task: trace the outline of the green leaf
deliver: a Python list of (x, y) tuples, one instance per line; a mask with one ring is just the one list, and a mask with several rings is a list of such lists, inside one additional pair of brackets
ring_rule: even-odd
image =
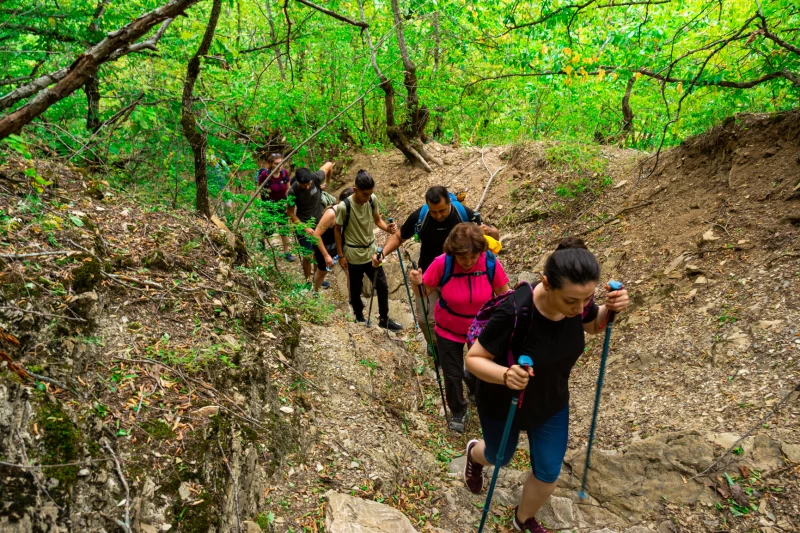
[(84, 223), (81, 219), (76, 216), (70, 214), (69, 218), (72, 223), (77, 227), (84, 227)]

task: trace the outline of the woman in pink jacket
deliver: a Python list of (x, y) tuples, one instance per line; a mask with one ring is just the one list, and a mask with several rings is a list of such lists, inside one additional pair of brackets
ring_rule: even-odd
[(494, 296), (509, 291), (508, 277), (499, 261), (488, 249), (487, 242), (480, 227), (473, 223), (460, 223), (453, 228), (443, 247), (445, 253), (437, 257), (422, 276), (421, 271), (412, 272), (409, 277), (417, 290), (423, 282), (429, 294), (438, 288), (441, 295), (434, 310), (435, 330), (439, 360), (444, 375), (446, 400), (451, 413), (449, 428), (462, 433), (468, 405), (463, 393), (464, 365), (463, 355), (467, 332), (475, 316), (483, 305)]

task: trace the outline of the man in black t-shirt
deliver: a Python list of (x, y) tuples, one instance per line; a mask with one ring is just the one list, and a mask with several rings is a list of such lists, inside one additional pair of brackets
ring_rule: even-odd
[[(435, 258), (443, 253), (443, 246), (452, 229), (463, 220), (457, 210), (452, 204), (448, 190), (443, 186), (433, 186), (427, 190), (425, 198), (428, 209), (428, 219), (420, 230), (418, 236), (421, 246), (419, 261), (419, 270), (408, 269), (409, 280), (417, 279), (416, 284), (421, 284), (422, 275)], [(405, 242), (415, 236), (422, 206), (409, 215), (399, 231), (390, 236), (383, 248), (383, 253), (386, 258)], [(416, 293), (416, 312), (417, 320), (428, 345), (429, 354), (431, 349), (431, 344), (436, 339), (429, 339), (425, 321), (427, 320), (433, 331), (434, 321), (433, 315), (435, 304), (439, 297), (439, 291), (434, 291), (425, 302), (427, 317), (422, 312), (421, 297)], [(481, 225), (485, 234), (499, 240), (499, 233), (496, 227)], [(474, 213), (471, 209), (464, 207), (468, 220), (473, 220)], [(377, 258), (373, 258), (373, 262), (377, 264)]]
[(334, 165), (332, 162), (326, 162), (319, 171), (313, 172), (306, 168), (301, 168), (296, 171), (294, 181), (288, 191), (288, 196), (292, 198), (294, 205), (290, 205), (287, 209), (287, 214), (292, 222), (296, 224), (312, 221), (313, 225), (304, 229), (304, 233), (297, 236), (298, 243), (307, 251), (302, 258), (302, 265), (305, 278), (310, 290), (311, 267), (310, 256), (316, 245), (313, 235), (316, 226), (323, 212), (323, 207), (321, 203), (322, 191), (326, 189), (331, 178)]

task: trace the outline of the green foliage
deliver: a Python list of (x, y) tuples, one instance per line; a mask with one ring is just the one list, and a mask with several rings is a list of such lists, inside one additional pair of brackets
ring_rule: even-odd
[[(665, 129), (668, 146), (740, 112), (771, 112), (795, 107), (800, 88), (780, 75), (751, 88), (721, 87), (713, 84), (749, 81), (768, 74), (800, 71), (800, 55), (760, 32), (761, 19), (754, 17), (759, 5), (768, 28), (785, 42), (795, 43), (800, 14), (792, 0), (769, 0), (760, 3), (691, 1), (615, 5), (590, 1), (577, 9), (564, 2), (530, 3), (503, 0), (491, 2), (401, 4), (405, 37), (418, 74), (420, 102), (431, 112), (428, 133), (439, 141), (478, 144), (534, 139), (594, 140), (647, 149), (659, 146)], [(315, 168), (354, 145), (369, 149), (386, 145), (384, 101), (359, 29), (297, 4), (286, 5), (294, 25), (289, 33), (280, 3), (243, 1), (225, 5), (195, 93), (199, 124), (208, 134), (210, 187), (214, 198), (223, 189), (222, 178), (231, 178), (230, 194), (252, 191), (253, 150), (276, 138), (280, 151), (294, 146), (366, 91), (365, 99), (300, 150), (291, 163)], [(42, 118), (21, 133), (0, 141), (0, 158), (11, 154), (27, 159), (43, 149), (81, 164), (102, 162), (112, 185), (147, 195), (155, 206), (194, 206), (193, 160), (180, 126), (181, 100), (187, 60), (198, 47), (209, 14), (210, 2), (200, 2), (172, 23), (158, 44), (158, 55), (149, 51), (125, 56), (100, 67), (100, 120), (110, 122), (97, 133), (87, 130), (86, 94), (79, 90), (51, 106)], [(83, 2), (29, 4), (26, 0), (5, 0), (0, 17), (0, 38), (3, 42), (4, 79), (23, 79), (3, 86), (11, 90), (34, 77), (72, 63), (79, 54), (125, 24), (162, 4), (164, 0), (139, 0), (113, 6), (96, 18), (94, 5)], [(401, 95), (404, 70), (394, 33), (394, 19), (388, 1), (365, 5), (378, 63)], [(630, 104), (634, 114), (633, 131), (623, 133), (621, 101), (629, 81), (633, 80)], [(357, 3), (345, 2), (329, 7), (357, 19)], [(272, 46), (288, 34), (292, 41), (285, 46)], [(671, 77), (667, 84), (647, 73)], [(399, 98), (397, 115), (406, 113)]]

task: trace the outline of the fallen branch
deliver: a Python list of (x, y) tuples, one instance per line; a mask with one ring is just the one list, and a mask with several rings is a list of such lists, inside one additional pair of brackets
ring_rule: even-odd
[(12, 306), (0, 306), (0, 310), (16, 310), (21, 312), (50, 318), (54, 318), (63, 319), (71, 321), (86, 322), (86, 320), (82, 318), (78, 317), (70, 317), (63, 315), (58, 315), (23, 309), (18, 307)]
[(62, 383), (54, 379), (42, 375), (36, 374), (25, 369), (28, 375), (37, 380), (43, 382), (51, 384), (58, 387), (63, 390), (70, 391), (69, 387)]
[(130, 493), (128, 484), (123, 472), (118, 458), (112, 449), (107, 439), (104, 439), (104, 447), (112, 457), (115, 464), (117, 473), (123, 485), (125, 492), (125, 499), (124, 503), (125, 513), (125, 518), (124, 522), (117, 519), (113, 520), (128, 533), (132, 533), (130, 522)]
[(757, 429), (763, 426), (769, 418), (777, 412), (791, 397), (794, 393), (800, 391), (800, 381), (789, 392), (785, 394), (781, 401), (776, 404), (771, 411), (767, 413), (764, 417), (742, 436), (737, 440), (705, 470), (697, 474), (690, 479), (691, 480), (706, 474), (710, 471), (725, 457), (732, 451), (738, 447), (739, 443), (748, 437)]
[(47, 468), (58, 468), (76, 466), (84, 466), (87, 464), (102, 462), (106, 462), (106, 459), (88, 459), (80, 462), (57, 464), (20, 465), (22, 464), (9, 463), (4, 461), (0, 461), (0, 465), (12, 468), (31, 470)]
[(800, 258), (800, 252), (787, 252), (782, 254), (781, 254), (776, 257), (766, 261), (766, 267), (770, 267), (776, 262), (782, 259), (787, 258)]
[(35, 257), (49, 256), (66, 255), (78, 254), (82, 252), (74, 250), (63, 250), (61, 251), (51, 251), (34, 253), (22, 254), (0, 254), (0, 258), (14, 260)]
[(103, 273), (104, 276), (108, 278), (113, 279), (135, 283), (156, 289), (161, 290), (165, 290), (164, 286), (158, 283), (147, 280), (142, 280), (124, 275), (119, 275), (107, 273)]
[(482, 204), (485, 198), (491, 184), (495, 176), (501, 172), (507, 165), (501, 167), (493, 173), (491, 171), (485, 161), (484, 156), (484, 147), (481, 150), (481, 159), (485, 168), (489, 174), (489, 180), (479, 201), (475, 206), (474, 211), (479, 211)]

